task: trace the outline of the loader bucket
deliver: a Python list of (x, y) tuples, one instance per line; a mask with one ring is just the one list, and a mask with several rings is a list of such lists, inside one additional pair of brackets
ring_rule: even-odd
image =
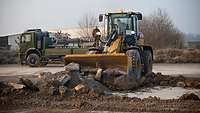
[(127, 55), (123, 53), (117, 53), (115, 54), (84, 54), (70, 55), (66, 55), (64, 59), (65, 60), (65, 64), (67, 64), (71, 62), (79, 63), (82, 66), (86, 66), (99, 67), (104, 69), (109, 68), (119, 67), (121, 69), (125, 71), (127, 70)]

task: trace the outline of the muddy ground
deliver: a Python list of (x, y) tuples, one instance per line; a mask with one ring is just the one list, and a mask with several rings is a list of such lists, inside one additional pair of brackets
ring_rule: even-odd
[[(143, 88), (152, 88), (156, 86), (175, 87), (180, 87), (186, 89), (200, 89), (200, 79), (196, 78), (186, 78), (182, 76), (175, 77), (164, 75), (160, 73), (151, 73), (147, 74), (143, 82), (137, 87), (132, 87), (132, 85), (126, 89), (121, 89), (118, 81), (120, 76), (120, 78), (125, 77), (124, 73), (116, 69), (109, 69), (102, 72), (102, 78), (97, 80), (94, 72), (90, 72), (84, 73), (80, 72), (78, 65), (74, 64), (67, 67), (65, 71), (61, 71), (54, 74), (47, 72), (41, 72), (39, 76), (34, 76), (24, 77), (19, 79), (15, 82), (11, 82), (7, 81), (0, 82), (0, 112), (5, 113), (33, 113), (37, 112), (42, 113), (51, 112), (49, 113), (84, 112), (157, 112), (162, 113), (183, 112), (187, 113), (192, 112), (200, 113), (200, 100), (197, 94), (193, 93), (188, 93), (183, 95), (176, 99), (162, 99), (159, 97), (154, 97), (150, 96), (145, 98), (140, 98), (136, 96), (132, 97), (114, 95), (112, 92), (120, 92), (123, 90), (123, 92), (135, 92)], [(128, 83), (127, 81), (122, 83)]]
[(158, 112), (162, 113), (169, 112), (167, 113), (176, 112), (183, 112), (187, 113), (190, 112), (194, 112), (198, 113), (200, 110), (200, 101), (198, 100), (172, 100), (174, 99), (168, 100), (161, 100), (157, 98), (151, 97), (145, 99), (133, 98), (114, 96), (103, 96), (103, 95), (95, 97), (96, 96), (91, 96), (87, 94), (86, 95), (82, 94), (83, 95), (69, 96), (62, 97), (60, 96), (41, 96), (35, 93), (31, 94), (30, 95), (31, 91), (29, 94), (23, 95), (5, 97), (1, 97), (1, 105), (0, 103), (1, 108), (0, 112), (5, 112), (9, 113), (14, 112), (32, 113), (36, 112), (43, 113), (49, 112), (52, 113), (61, 112), (59, 113), (72, 112), (85, 112), (96, 111), (125, 112)]

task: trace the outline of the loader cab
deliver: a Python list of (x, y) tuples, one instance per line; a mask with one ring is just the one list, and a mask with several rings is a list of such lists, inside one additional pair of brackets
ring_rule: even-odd
[[(135, 44), (138, 38), (138, 34), (139, 30), (138, 25), (138, 21), (142, 19), (142, 15), (141, 13), (129, 12), (125, 13), (121, 12), (123, 13), (109, 13), (104, 15), (106, 16), (101, 15), (99, 16), (99, 20), (100, 22), (104, 20), (106, 20), (107, 25), (105, 25), (107, 30), (107, 37), (113, 33), (115, 31), (117, 32), (117, 36), (121, 36), (125, 42), (126, 43), (130, 45), (131, 44)], [(102, 18), (105, 17), (105, 19)]]

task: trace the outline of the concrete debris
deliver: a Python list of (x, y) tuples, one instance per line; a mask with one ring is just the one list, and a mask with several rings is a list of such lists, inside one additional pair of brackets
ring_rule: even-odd
[(76, 63), (70, 63), (63, 68), (67, 71), (80, 71), (80, 65)]
[(59, 79), (59, 81), (62, 85), (66, 85), (68, 81), (69, 82), (71, 79), (71, 75), (70, 77), (67, 73), (65, 76), (61, 76)]
[(137, 82), (134, 80), (130, 80), (126, 77), (128, 76), (119, 76), (121, 77), (117, 77), (114, 81), (114, 86), (116, 90), (129, 90), (139, 87), (139, 83), (138, 85)]
[(41, 72), (38, 77), (38, 78), (42, 79), (46, 79), (52, 75), (52, 73), (50, 72)]
[(101, 82), (108, 87), (113, 90), (128, 90), (133, 89), (139, 86), (138, 85), (136, 82), (137, 81), (129, 80), (128, 80), (126, 72), (123, 71), (118, 68), (114, 68), (112, 69), (107, 69), (104, 71), (103, 71), (102, 75)]
[(20, 78), (19, 81), (21, 83), (27, 87), (25, 88), (27, 88), (34, 91), (39, 91), (39, 88), (34, 85), (31, 80), (27, 79)]
[(90, 76), (86, 76), (82, 79), (84, 79), (84, 84), (87, 84), (88, 87), (95, 92), (100, 94), (104, 94), (106, 92), (110, 92), (109, 88), (105, 86), (101, 83), (99, 82), (101, 81), (96, 81), (94, 78), (95, 75), (92, 76), (91, 74)]
[(78, 85), (74, 88), (76, 92), (80, 94), (84, 94), (89, 92), (89, 87), (85, 85), (81, 84)]
[(117, 77), (121, 76), (126, 75), (126, 72), (121, 70), (122, 69), (116, 68), (107, 68), (109, 69), (104, 70), (102, 74), (104, 75), (102, 76), (107, 75)]
[(97, 71), (95, 78), (95, 80), (96, 80), (100, 81), (101, 79), (103, 69), (101, 68), (100, 67)]
[(141, 87), (152, 87), (160, 85), (161, 86), (183, 87), (184, 88), (189, 87), (196, 88), (200, 88), (200, 81), (195, 79), (189, 79), (182, 76), (174, 77), (166, 75), (162, 75), (161, 73), (149, 73), (145, 76), (144, 81), (140, 83), (140, 84), (133, 80), (129, 80), (127, 77), (126, 72), (122, 71), (117, 68), (107, 69), (103, 71), (102, 69), (98, 69), (96, 75), (94, 74), (96, 73), (88, 73), (87, 76), (82, 76), (80, 73), (79, 69), (79, 65), (78, 65), (74, 63), (71, 63), (67, 66), (71, 65), (75, 65), (76, 68), (70, 69), (74, 71), (61, 71), (53, 74), (49, 72), (44, 72), (40, 73), (35, 84), (30, 80), (29, 79), (21, 78), (19, 79), (20, 83), (10, 83), (8, 88), (7, 85), (3, 84), (2, 87), (7, 87), (1, 90), (1, 83), (0, 86), (0, 95), (2, 91), (3, 93), (1, 94), (6, 94), (12, 92), (13, 89), (21, 90), (25, 89), (29, 89), (29, 91), (39, 91), (38, 94), (49, 95), (62, 95), (60, 96), (72, 95), (76, 93), (79, 94), (85, 94), (90, 95), (93, 97), (102, 95), (107, 94), (109, 94), (105, 92), (109, 92), (112, 90), (132, 90)]
[(17, 90), (22, 89), (26, 86), (25, 85), (14, 83), (8, 83), (8, 85), (10, 85), (15, 89)]
[(80, 72), (74, 71), (73, 72), (69, 72), (68, 75), (72, 78), (68, 81), (70, 82), (67, 82), (66, 86), (71, 89), (72, 89), (78, 85), (79, 84), (83, 83), (83, 80), (80, 74)]

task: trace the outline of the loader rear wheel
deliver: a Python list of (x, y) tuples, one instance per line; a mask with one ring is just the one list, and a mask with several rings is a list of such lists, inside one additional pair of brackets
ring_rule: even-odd
[(139, 51), (136, 49), (131, 49), (133, 50), (128, 50), (126, 53), (128, 57), (127, 75), (129, 80), (134, 80), (139, 83), (141, 79), (142, 72), (141, 57)]
[(152, 71), (153, 59), (152, 54), (150, 50), (144, 50), (144, 72), (145, 76), (147, 73), (151, 73)]
[(40, 62), (40, 59), (38, 55), (34, 53), (32, 53), (28, 55), (27, 60), (27, 64), (32, 67), (36, 67), (39, 66)]

